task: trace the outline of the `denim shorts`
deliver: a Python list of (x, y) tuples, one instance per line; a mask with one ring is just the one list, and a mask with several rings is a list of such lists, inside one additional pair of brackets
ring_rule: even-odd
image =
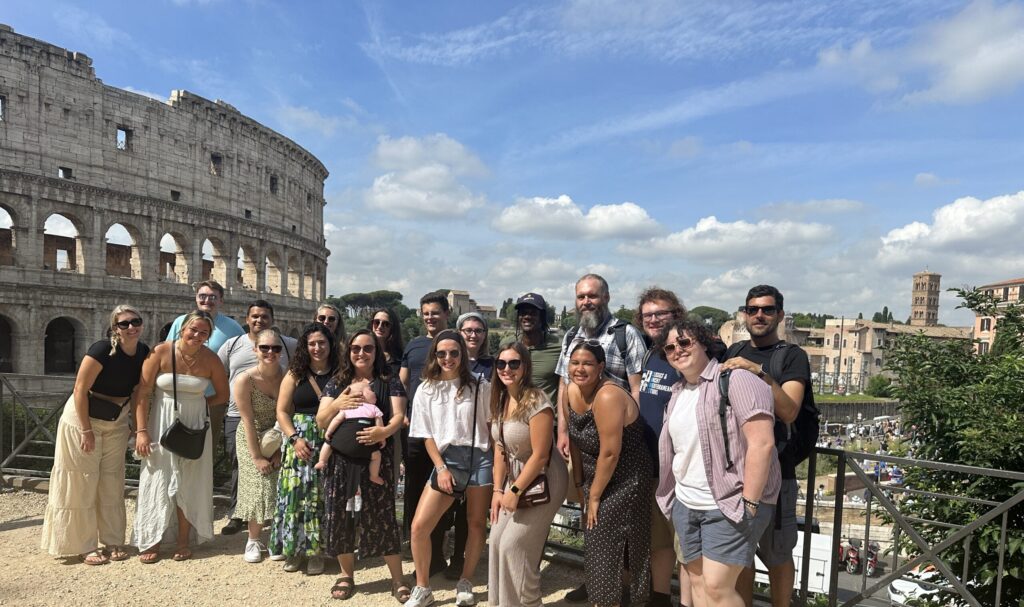
[(451, 445), (447, 447), (442, 456), (448, 469), (454, 469), (470, 472), (468, 485), (472, 487), (493, 485), (493, 459), (490, 452), (476, 447)]
[(757, 553), (766, 567), (772, 568), (791, 561), (797, 541), (797, 528), (796, 511), (798, 487), (797, 479), (783, 479), (779, 495), (776, 513), (760, 538)]
[(760, 504), (755, 517), (751, 519), (744, 508), (742, 520), (737, 523), (729, 519), (717, 508), (710, 510), (691, 510), (677, 500), (673, 503), (672, 520), (679, 538), (680, 550), (684, 563), (689, 563), (699, 558), (704, 557), (723, 564), (747, 567), (752, 565), (757, 543), (767, 526), (774, 518), (774, 504)]

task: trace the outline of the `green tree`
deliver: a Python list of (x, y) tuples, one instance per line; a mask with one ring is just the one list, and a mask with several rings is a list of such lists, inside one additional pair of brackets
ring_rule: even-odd
[[(919, 334), (898, 336), (887, 349), (888, 368), (896, 374), (893, 392), (901, 401), (904, 428), (916, 426), (919, 445), (915, 455), (921, 459), (1006, 470), (1024, 470), (1024, 378), (1024, 310), (1019, 303), (996, 309), (994, 298), (977, 291), (954, 289), (964, 302), (961, 306), (982, 315), (999, 315), (999, 332), (1006, 332), (998, 352), (977, 355), (971, 343), (960, 340), (933, 340)], [(913, 468), (907, 471), (907, 483), (917, 489), (999, 502), (1007, 500), (1024, 489), (1024, 483), (1011, 483), (995, 478), (969, 478), (962, 474)], [(972, 534), (968, 567), (973, 592), (982, 605), (994, 605), (996, 576), (999, 557), (996, 549), (1000, 532), (998, 522), (984, 526)], [(1024, 605), (1024, 507), (1009, 510), (1005, 575), (1002, 580), (1002, 605)], [(986, 505), (946, 499), (924, 499), (907, 501), (903, 508), (911, 516), (956, 525), (968, 525), (991, 507)], [(965, 549), (961, 543), (941, 554), (956, 572), (963, 570)], [(932, 544), (947, 536), (948, 530), (932, 526), (915, 526), (920, 534)], [(909, 544), (903, 548), (915, 551)]]
[(865, 392), (869, 395), (875, 397), (887, 397), (891, 396), (891, 379), (883, 375), (873, 375), (869, 380)]
[(712, 331), (717, 332), (723, 323), (732, 318), (732, 315), (724, 310), (708, 306), (698, 306), (689, 310), (687, 316), (693, 318), (698, 318), (709, 324)]
[(633, 319), (635, 312), (634, 310), (626, 308), (623, 304), (620, 308), (613, 313), (613, 316), (617, 318), (625, 321), (631, 323)]

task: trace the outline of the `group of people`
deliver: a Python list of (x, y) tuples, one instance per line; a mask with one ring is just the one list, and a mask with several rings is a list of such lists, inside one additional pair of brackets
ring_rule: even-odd
[[(161, 544), (173, 545), (174, 560), (190, 559), (192, 547), (213, 537), (211, 408), (228, 403), (222, 434), (234, 467), (231, 517), (222, 534), (248, 529), (245, 561), (282, 560), (285, 572), (322, 573), (324, 557), (335, 557), (341, 569), (330, 596), (344, 601), (356, 593), (355, 558), (382, 557), (390, 572), (394, 599), (412, 607), (435, 604), (430, 579), (441, 573), (456, 582), (456, 606), (476, 604), (472, 579), (483, 551), (488, 548), (488, 605), (541, 605), (540, 562), (553, 519), (565, 500), (583, 505), (584, 585), (568, 593), (567, 600), (604, 606), (637, 603), (668, 606), (671, 578), (678, 562), (682, 606), (751, 604), (755, 550), (770, 570), (773, 604), (788, 605), (793, 586), (792, 550), (796, 540), (796, 462), (779, 441), (811, 396), (809, 363), (800, 348), (783, 348), (776, 331), (784, 316), (782, 293), (766, 284), (751, 288), (744, 303), (751, 340), (733, 345), (725, 362), (721, 343), (699, 319), (693, 320), (673, 292), (653, 287), (641, 293), (633, 325), (611, 315), (608, 283), (599, 275), (587, 274), (575, 286), (577, 324), (560, 341), (549, 332), (546, 301), (530, 292), (516, 300), (516, 330), (490, 354), (487, 321), (477, 313), (464, 314), (449, 328), (449, 305), (444, 293), (427, 293), (418, 304), (425, 331), (403, 347), (397, 318), (389, 309), (374, 311), (367, 326), (345, 336), (340, 310), (322, 306), (296, 341), (273, 330), (273, 307), (261, 299), (250, 304), (244, 328), (218, 312), (224, 290), (212, 280), (198, 285), (196, 310), (176, 320), (167, 341), (149, 349), (139, 341), (143, 315), (126, 305), (111, 313), (110, 340), (94, 343), (84, 360), (61, 420), (41, 546), (54, 555), (80, 554), (91, 566), (125, 558), (124, 451), (131, 435), (128, 410), (134, 410), (135, 450), (142, 466), (132, 542), (144, 563), (159, 561)], [(206, 434), (199, 458), (183, 457), (167, 437), (177, 424)], [(410, 541), (415, 583), (407, 583), (402, 570), (402, 536)], [(405, 473), (403, 520), (396, 517), (396, 483), (400, 461)], [(449, 563), (443, 553), (445, 533), (454, 526), (454, 552)], [(260, 537), (267, 521), (271, 529), (268, 545)], [(776, 351), (785, 351), (781, 367), (771, 360)]]

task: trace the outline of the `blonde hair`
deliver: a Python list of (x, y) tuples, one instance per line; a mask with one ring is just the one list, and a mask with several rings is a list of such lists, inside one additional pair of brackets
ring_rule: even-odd
[(118, 316), (125, 313), (135, 314), (139, 318), (144, 320), (142, 315), (135, 307), (125, 304), (120, 304), (113, 309), (110, 316), (110, 320), (109, 324), (111, 349), (109, 355), (114, 356), (121, 341), (116, 324)]
[(208, 312), (197, 309), (188, 313), (184, 318), (179, 328), (178, 334), (173, 338), (180, 339), (182, 331), (183, 331), (194, 321), (199, 320), (207, 323), (211, 334), (213, 333), (215, 326), (212, 316)]

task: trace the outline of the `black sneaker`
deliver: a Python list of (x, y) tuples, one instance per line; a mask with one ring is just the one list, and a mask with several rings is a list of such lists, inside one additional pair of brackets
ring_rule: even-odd
[(585, 584), (584, 584), (566, 594), (565, 599), (567, 602), (574, 603), (582, 603), (588, 601), (588, 592)]
[(236, 534), (241, 531), (244, 525), (243, 521), (239, 519), (230, 519), (228, 523), (221, 529), (221, 534), (226, 536)]
[(459, 581), (462, 577), (463, 562), (460, 562), (453, 559), (444, 571), (444, 576), (446, 580)]

